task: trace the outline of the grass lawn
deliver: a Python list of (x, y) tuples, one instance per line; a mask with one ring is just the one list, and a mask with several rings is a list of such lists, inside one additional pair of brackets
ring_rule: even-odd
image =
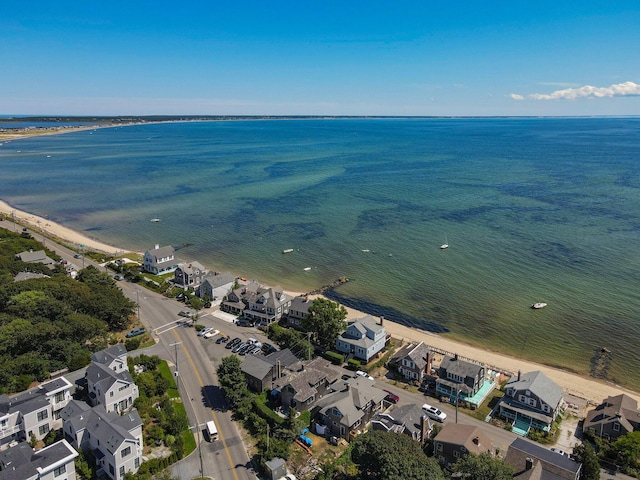
[(497, 389), (493, 389), (491, 393), (485, 400), (477, 409), (473, 410), (468, 409), (460, 407), (460, 410), (469, 415), (480, 420), (484, 421), (487, 416), (497, 404), (504, 394), (505, 393)]
[(170, 398), (174, 399), (180, 397), (174, 378), (170, 370), (166, 361), (163, 361), (159, 364), (158, 369), (163, 377), (168, 380), (170, 385), (167, 393)]

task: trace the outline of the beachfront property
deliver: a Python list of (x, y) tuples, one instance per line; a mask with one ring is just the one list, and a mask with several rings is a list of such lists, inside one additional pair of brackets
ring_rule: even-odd
[(294, 297), (289, 308), (288, 314), (286, 316), (286, 325), (300, 330), (302, 329), (302, 320), (309, 314), (309, 308), (313, 303), (306, 294), (305, 296), (300, 296)]
[(484, 366), (473, 362), (461, 359), (457, 354), (452, 355), (445, 355), (437, 370), (436, 387), (437, 394), (455, 404), (457, 401), (467, 403), (473, 407), (479, 406), (494, 388), (494, 381), (486, 379)]
[(531, 428), (532, 429), (549, 432), (553, 423), (559, 414), (564, 405), (563, 394), (563, 389), (540, 371), (535, 371), (522, 374), (519, 371), (517, 376), (509, 381), (505, 387), (505, 394), (500, 400), (498, 407), (498, 414), (512, 423), (512, 431), (525, 437)]
[(29, 250), (16, 254), (16, 259), (22, 261), (26, 263), (39, 263), (50, 266), (55, 264), (54, 260), (47, 256), (45, 250), (32, 251), (34, 250)]
[(386, 331), (384, 327), (382, 317), (379, 322), (373, 317), (367, 314), (367, 316), (351, 321), (347, 324), (347, 329), (336, 340), (336, 349), (342, 353), (347, 354), (348, 358), (355, 358), (367, 363), (379, 353), (383, 350), (386, 342)]
[(395, 367), (398, 373), (407, 381), (414, 381), (421, 385), (426, 375), (430, 375), (431, 369), (432, 354), (427, 346), (422, 342), (417, 343), (412, 343), (405, 345), (389, 359), (389, 367)]
[(470, 453), (478, 455), (482, 453), (487, 453), (492, 454), (496, 451), (492, 441), (482, 430), (475, 426), (455, 423), (448, 423), (443, 426), (441, 431), (434, 437), (434, 456), (439, 463), (444, 468), (449, 469), (461, 458)]
[(559, 454), (530, 441), (521, 438), (517, 438), (509, 445), (504, 461), (514, 469), (515, 473), (513, 478), (517, 480), (543, 480), (547, 479), (562, 480), (578, 480), (580, 476), (581, 464), (573, 460), (569, 456)]
[(339, 372), (330, 366), (330, 362), (321, 357), (308, 361), (302, 361), (299, 368), (276, 380), (270, 395), (277, 398), (282, 408), (286, 411), (290, 408), (294, 408), (298, 411), (305, 411), (310, 409), (318, 399), (333, 391), (334, 385), (340, 377)]
[(311, 412), (316, 421), (316, 434), (340, 437), (350, 441), (358, 435), (365, 432), (370, 421), (376, 414), (382, 410), (383, 401), (388, 393), (374, 386), (374, 382), (362, 377), (348, 379), (341, 390), (328, 394), (317, 401)]
[(67, 441), (63, 439), (48, 446), (36, 451), (26, 442), (22, 442), (0, 453), (0, 480), (77, 480), (74, 461), (78, 454)]
[(60, 412), (71, 400), (71, 393), (72, 385), (65, 377), (59, 377), (16, 395), (10, 396), (4, 394), (0, 395), (0, 449), (12, 446), (21, 441), (29, 441), (33, 437), (37, 440), (42, 440), (50, 430), (61, 428)]
[(175, 258), (175, 249), (171, 246), (160, 247), (157, 243), (154, 248), (145, 252), (142, 269), (145, 272), (158, 275), (174, 272), (181, 262)]
[(174, 285), (181, 287), (185, 289), (198, 287), (208, 273), (207, 269), (197, 261), (194, 261), (186, 263), (180, 263), (174, 272), (174, 277), (173, 281)]
[(601, 404), (587, 413), (583, 426), (583, 431), (607, 440), (615, 441), (621, 436), (631, 432), (640, 430), (640, 412), (638, 409), (637, 401), (625, 394), (607, 397)]
[(246, 320), (252, 324), (269, 325), (274, 322), (277, 322), (287, 314), (293, 298), (285, 294), (281, 286), (271, 287), (260, 286), (257, 282), (253, 281), (232, 291), (227, 295), (227, 299), (221, 304), (221, 309), (226, 312), (241, 316)]
[(236, 279), (231, 273), (227, 272), (222, 273), (218, 272), (213, 273), (209, 272), (204, 278), (196, 290), (196, 295), (203, 300), (217, 303), (231, 292)]
[(382, 430), (388, 432), (399, 434), (404, 434), (423, 445), (430, 435), (433, 429), (433, 425), (429, 417), (425, 415), (421, 407), (413, 404), (395, 407), (391, 411), (379, 412), (371, 418), (371, 428), (374, 430)]
[(122, 344), (118, 344), (95, 353), (91, 355), (92, 363), (87, 369), (85, 375), (87, 394), (92, 405), (103, 404), (107, 412), (123, 412), (132, 407), (135, 400), (139, 395), (138, 388), (131, 376), (128, 369), (126, 347)]
[(127, 472), (136, 473), (142, 462), (143, 445), (142, 420), (135, 408), (125, 414), (106, 411), (103, 404), (92, 407), (83, 402), (72, 400), (62, 412), (64, 438), (75, 448), (92, 452), (95, 459), (98, 479), (104, 475), (113, 480), (121, 480)]

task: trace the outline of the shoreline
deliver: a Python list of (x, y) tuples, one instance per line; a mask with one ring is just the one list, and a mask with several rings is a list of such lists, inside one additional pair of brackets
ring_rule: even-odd
[[(498, 349), (490, 350), (468, 344), (460, 340), (450, 338), (397, 323), (384, 318), (384, 327), (389, 335), (405, 342), (422, 342), (437, 350), (458, 354), (462, 357), (483, 364), (488, 368), (506, 372), (515, 373), (519, 370), (523, 373), (540, 370), (564, 389), (566, 393), (586, 400), (592, 403), (599, 404), (604, 398), (624, 393), (640, 402), (640, 393), (621, 386), (568, 371), (548, 366), (528, 360), (523, 360), (500, 353)], [(48, 219), (14, 208), (5, 201), (0, 200), (0, 213), (4, 213), (9, 222), (12, 217), (36, 231), (40, 230), (57, 243), (83, 245), (87, 248), (111, 254), (131, 252), (133, 251), (106, 244)], [(345, 306), (348, 313), (347, 320), (364, 317), (367, 313)], [(288, 291), (286, 293), (296, 296), (303, 293)]]

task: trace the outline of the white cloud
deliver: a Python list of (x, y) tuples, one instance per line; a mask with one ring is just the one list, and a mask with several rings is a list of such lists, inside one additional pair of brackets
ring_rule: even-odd
[(640, 95), (640, 85), (630, 81), (618, 84), (614, 84), (608, 87), (596, 87), (587, 85), (577, 88), (569, 88), (555, 91), (549, 94), (543, 94), (537, 93), (529, 94), (525, 96), (517, 94), (510, 94), (511, 99), (518, 100), (530, 99), (533, 100), (547, 100), (566, 99), (573, 100), (579, 98), (601, 98), (619, 96), (633, 96)]

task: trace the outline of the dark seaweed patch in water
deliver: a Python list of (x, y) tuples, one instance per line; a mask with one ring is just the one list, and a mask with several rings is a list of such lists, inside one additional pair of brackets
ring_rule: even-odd
[(354, 231), (366, 231), (375, 229), (379, 229), (395, 225), (408, 225), (431, 220), (437, 218), (433, 211), (427, 209), (422, 205), (402, 202), (393, 207), (374, 209), (369, 209), (363, 212), (359, 215), (357, 225)]
[(608, 379), (608, 371), (611, 364), (611, 352), (608, 348), (602, 347), (597, 349), (594, 355), (591, 359), (590, 365), (591, 363), (590, 372), (592, 377), (597, 378)]
[(540, 259), (546, 259), (552, 264), (577, 266), (585, 262), (585, 259), (574, 251), (568, 248), (564, 244), (553, 242), (535, 247), (533, 252), (536, 257)]
[(98, 226), (94, 227), (93, 227), (86, 229), (84, 230), (86, 231), (101, 231), (105, 228), (104, 227)]
[(330, 290), (324, 293), (326, 297), (346, 306), (363, 312), (367, 314), (384, 318), (399, 324), (435, 333), (446, 333), (450, 330), (443, 325), (423, 319), (411, 316), (389, 307), (385, 307), (365, 300), (355, 299), (341, 295), (334, 290)]
[(326, 235), (323, 225), (319, 222), (313, 222), (309, 223), (299, 223), (277, 224), (271, 225), (263, 230), (263, 235), (285, 235), (292, 239), (310, 240), (311, 239), (325, 237)]

